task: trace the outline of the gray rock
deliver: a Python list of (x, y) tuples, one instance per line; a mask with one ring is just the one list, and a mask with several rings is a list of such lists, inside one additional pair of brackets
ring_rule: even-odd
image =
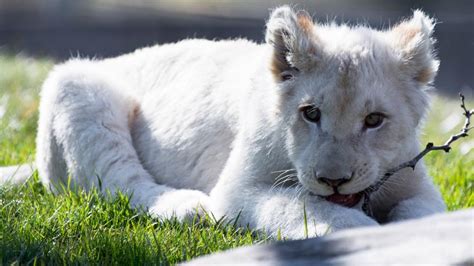
[(370, 227), (346, 230), (322, 237), (303, 240), (289, 241), (241, 248), (199, 258), (189, 262), (185, 265), (234, 264), (271, 265), (326, 265), (341, 264), (360, 265), (415, 264), (451, 264), (474, 265), (474, 209), (460, 211), (436, 215), (420, 219), (391, 224), (378, 227)]

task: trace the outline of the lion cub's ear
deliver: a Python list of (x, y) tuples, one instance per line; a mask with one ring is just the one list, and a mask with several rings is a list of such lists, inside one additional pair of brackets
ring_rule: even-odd
[(308, 67), (312, 59), (311, 55), (315, 55), (316, 47), (314, 32), (314, 25), (312, 20), (308, 13), (304, 11), (299, 11), (296, 13), (288, 6), (283, 6), (274, 10), (271, 14), (266, 26), (266, 42), (273, 46), (273, 54), (270, 68), (276, 80), (280, 81), (285, 79), (284, 72), (296, 71), (302, 68)]
[(402, 64), (402, 69), (420, 83), (424, 85), (433, 82), (438, 70), (439, 64), (435, 54), (434, 47), (435, 40), (432, 35), (434, 29), (435, 21), (419, 10), (415, 10), (412, 18), (402, 22), (395, 26), (389, 33), (396, 48), (400, 53)]

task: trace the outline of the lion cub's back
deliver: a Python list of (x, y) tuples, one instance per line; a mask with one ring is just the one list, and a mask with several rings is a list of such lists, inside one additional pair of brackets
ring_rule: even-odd
[(174, 187), (192, 188), (208, 191), (212, 188), (218, 177), (230, 152), (230, 147), (235, 135), (240, 103), (252, 86), (252, 78), (263, 63), (264, 47), (245, 40), (227, 41), (187, 40), (182, 42), (139, 50), (118, 60), (128, 61), (121, 77), (128, 76), (127, 82), (133, 81), (140, 100), (140, 109), (134, 122), (132, 131), (136, 149), (145, 168), (161, 183), (168, 184)]

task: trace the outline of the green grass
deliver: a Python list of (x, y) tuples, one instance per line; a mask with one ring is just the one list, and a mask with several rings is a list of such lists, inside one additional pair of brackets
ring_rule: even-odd
[(20, 57), (7, 56), (0, 54), (0, 165), (9, 165), (33, 160), (35, 151), (35, 132), (37, 121), (38, 96), (41, 84), (47, 73), (52, 68), (52, 62), (48, 60), (36, 60)]
[(0, 210), (0, 261), (4, 264), (15, 262), (30, 263), (37, 261), (55, 264), (122, 264), (127, 265), (138, 264), (172, 264), (217, 251), (264, 241), (266, 237), (253, 234), (250, 230), (237, 228), (232, 224), (225, 224), (210, 217), (204, 217), (192, 223), (180, 223), (175, 220), (158, 220), (132, 210), (129, 205), (128, 197), (122, 195), (113, 199), (101, 196), (95, 191), (87, 193), (81, 192), (71, 192), (56, 196), (46, 192), (38, 181), (33, 180), (21, 188), (17, 188), (0, 190), (0, 201), (3, 205)]
[[(95, 191), (89, 193), (71, 192), (57, 196), (47, 193), (36, 177), (23, 186), (10, 188), (0, 188), (0, 264), (20, 263), (89, 264), (172, 264), (220, 250), (269, 241), (265, 236), (207, 217), (186, 225), (175, 221), (161, 221), (136, 212), (129, 207), (128, 198), (123, 196), (114, 199), (99, 196)], [(52, 66), (52, 61), (40, 59), (33, 60), (19, 56), (0, 56), (0, 165), (10, 165), (33, 161), (35, 150), (34, 144), (39, 90), (41, 83)], [(468, 144), (474, 145), (474, 139), (471, 137), (454, 144), (453, 151), (448, 154), (437, 152), (429, 154), (425, 160), (430, 173), (440, 188), (450, 211), (474, 206), (474, 148), (469, 151)], [(422, 144), (432, 140), (437, 144), (442, 142), (459, 128), (460, 124), (453, 130), (444, 132), (442, 123), (449, 115), (461, 113), (456, 98), (451, 100), (436, 98), (422, 137)], [(473, 108), (474, 104), (470, 102), (469, 106)]]
[[(456, 210), (465, 208), (474, 207), (474, 130), (470, 136), (453, 143), (452, 150), (448, 154), (441, 151), (430, 152), (424, 159), (431, 175), (436, 183), (439, 187), (449, 210)], [(422, 135), (422, 143), (432, 142), (437, 145), (443, 144), (453, 134), (458, 133), (464, 122), (464, 117), (461, 115), (462, 111), (459, 106), (460, 102), (458, 99), (453, 99), (435, 98)], [(459, 121), (453, 129), (446, 131), (443, 125), (446, 121), (455, 117), (459, 117)], [(472, 100), (466, 103), (469, 109), (474, 109), (474, 102)]]

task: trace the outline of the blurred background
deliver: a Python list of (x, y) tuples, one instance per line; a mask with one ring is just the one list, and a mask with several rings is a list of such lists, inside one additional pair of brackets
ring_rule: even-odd
[(474, 84), (474, 1), (467, 0), (451, 1), (442, 0), (420, 1), (388, 1), (370, 0), (354, 1), (332, 0), (294, 1), (208, 0), (27, 0), (0, 0), (0, 53), (12, 55), (21, 54), (30, 57), (49, 58), (56, 62), (78, 55), (99, 58), (113, 56), (132, 51), (137, 48), (158, 43), (173, 42), (186, 38), (203, 38), (216, 39), (244, 37), (262, 43), (265, 22), (270, 8), (287, 3), (309, 11), (317, 20), (325, 22), (334, 19), (338, 22), (357, 23), (367, 23), (377, 28), (385, 28), (396, 23), (401, 17), (409, 17), (415, 8), (420, 8), (436, 18), (439, 23), (436, 27), (435, 36), (438, 40), (437, 46), (441, 63), (440, 72), (436, 81), (438, 92), (445, 95), (455, 95), (462, 90), (468, 98), (473, 98)]

